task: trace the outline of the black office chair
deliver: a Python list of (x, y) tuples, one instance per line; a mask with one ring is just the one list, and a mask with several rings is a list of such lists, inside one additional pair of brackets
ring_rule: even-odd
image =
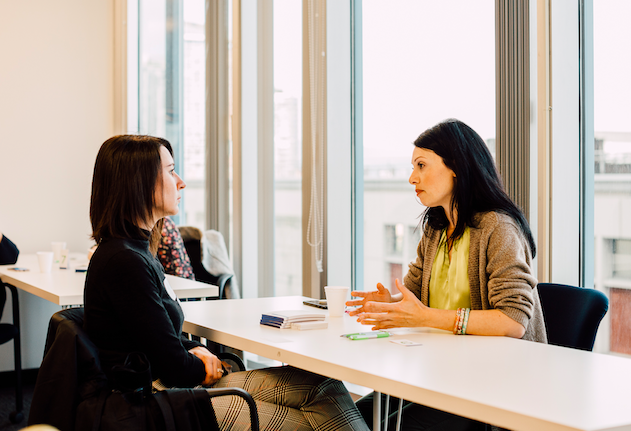
[(19, 320), (19, 304), (16, 287), (7, 283), (0, 282), (0, 310), (0, 317), (1, 319), (6, 301), (6, 289), (11, 291), (13, 315), (13, 324), (4, 323), (0, 324), (0, 345), (14, 339), (14, 362), (16, 385), (16, 410), (10, 414), (9, 419), (14, 423), (19, 423), (24, 419), (23, 408), (23, 394), (22, 390), (21, 365), (20, 327)]
[(608, 297), (598, 290), (551, 283), (538, 283), (538, 289), (544, 316), (549, 344), (591, 351), (593, 348), (596, 335), (600, 323), (608, 309)]
[[(49, 324), (44, 359), (37, 378), (29, 416), (29, 425), (47, 423), (63, 431), (68, 430), (93, 428), (97, 422), (104, 429), (138, 429), (143, 428), (196, 429), (192, 424), (205, 425), (212, 429), (219, 429), (209, 398), (218, 396), (231, 395), (242, 397), (249, 406), (251, 430), (259, 430), (258, 415), (254, 401), (249, 393), (239, 388), (195, 389), (179, 389), (167, 390), (165, 397), (153, 396), (142, 398), (149, 392), (147, 388), (119, 395), (107, 389), (107, 380), (100, 366), (98, 350), (83, 330), (83, 308), (73, 308), (54, 313)], [(138, 408), (138, 403), (147, 407)], [(165, 404), (165, 398), (171, 406)]]
[(187, 226), (181, 226), (179, 229), (185, 247), (191, 263), (196, 280), (218, 286), (219, 293), (217, 297), (208, 299), (223, 299), (230, 298), (229, 291), (234, 278), (233, 274), (224, 274), (214, 275), (208, 272), (202, 263), (202, 237), (203, 233), (198, 228)]

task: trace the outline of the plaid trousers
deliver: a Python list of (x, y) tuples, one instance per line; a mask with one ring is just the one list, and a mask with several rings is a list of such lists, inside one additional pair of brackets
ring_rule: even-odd
[[(231, 373), (217, 381), (212, 387), (239, 387), (250, 393), (254, 399), (257, 406), (261, 430), (275, 431), (306, 430), (331, 431), (345, 430), (352, 431), (370, 431), (342, 382), (289, 366)], [(234, 396), (215, 397), (211, 401), (222, 430), (244, 430), (249, 428), (249, 408), (242, 399)]]

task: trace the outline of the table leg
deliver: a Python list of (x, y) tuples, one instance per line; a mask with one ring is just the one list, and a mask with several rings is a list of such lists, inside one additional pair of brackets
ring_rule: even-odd
[(382, 428), (380, 426), (381, 418), (381, 393), (376, 391), (375, 390), (373, 398), (373, 431), (378, 431)]

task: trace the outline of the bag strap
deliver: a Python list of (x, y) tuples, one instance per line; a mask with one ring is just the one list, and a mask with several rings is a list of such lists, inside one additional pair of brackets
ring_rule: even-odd
[(167, 399), (167, 395), (165, 391), (159, 392), (153, 395), (158, 405), (161, 409), (167, 431), (176, 431), (175, 423), (171, 406)]
[(95, 419), (93, 423), (92, 431), (99, 431), (100, 427), (101, 420), (104, 410), (105, 402), (107, 398), (111, 391), (107, 389), (104, 389), (100, 392), (96, 407), (96, 412)]

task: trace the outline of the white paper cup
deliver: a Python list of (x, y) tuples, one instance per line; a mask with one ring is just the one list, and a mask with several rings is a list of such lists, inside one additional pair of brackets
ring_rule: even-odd
[(345, 304), (350, 288), (346, 286), (325, 286), (325, 293), (327, 301), (327, 305), (330, 317), (340, 317), (344, 315), (345, 308)]
[(51, 242), (53, 254), (54, 252), (53, 259), (54, 263), (58, 264), (60, 262), (62, 250), (66, 249), (66, 242)]
[(41, 274), (42, 273), (50, 273), (52, 269), (53, 259), (54, 252), (37, 252), (38, 260)]

